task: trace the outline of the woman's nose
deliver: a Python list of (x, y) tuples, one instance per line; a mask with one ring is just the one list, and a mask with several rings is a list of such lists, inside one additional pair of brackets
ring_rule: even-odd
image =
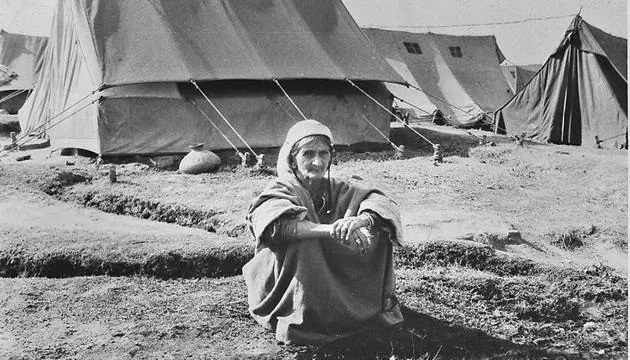
[(324, 159), (321, 157), (314, 157), (312, 163), (316, 166), (320, 166), (324, 163)]

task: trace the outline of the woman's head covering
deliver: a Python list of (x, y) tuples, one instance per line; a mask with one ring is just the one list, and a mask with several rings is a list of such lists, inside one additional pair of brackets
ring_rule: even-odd
[(279, 153), (277, 163), (278, 177), (293, 176), (293, 173), (290, 167), (290, 153), (293, 146), (300, 140), (308, 136), (317, 135), (322, 135), (327, 137), (333, 145), (333, 138), (332, 133), (328, 127), (316, 120), (310, 119), (298, 122), (289, 129), (285, 141), (282, 146)]

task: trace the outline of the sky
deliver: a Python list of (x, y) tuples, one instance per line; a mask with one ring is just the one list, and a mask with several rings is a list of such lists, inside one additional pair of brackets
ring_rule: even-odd
[[(495, 35), (499, 47), (510, 63), (519, 65), (544, 63), (553, 50), (558, 46), (573, 17), (581, 9), (581, 16), (588, 23), (607, 32), (627, 39), (628, 27), (628, 7), (627, 0), (342, 0), (359, 26), (381, 28), (414, 32), (429, 32), (456, 35)], [(499, 23), (546, 17), (566, 17), (509, 24), (484, 26), (443, 27), (449, 25)]]
[[(498, 45), (510, 63), (521, 65), (530, 64), (542, 64), (558, 45), (573, 16), (581, 10), (582, 18), (592, 25), (612, 34), (627, 38), (628, 28), (628, 0), (342, 0), (360, 27), (372, 27), (415, 32), (430, 32), (457, 35), (495, 35)], [(14, 12), (26, 7), (49, 15), (45, 20), (39, 21), (18, 22), (13, 24), (41, 36), (38, 32), (49, 31), (52, 11), (55, 0), (0, 0), (0, 24), (5, 16), (13, 19)], [(562, 17), (543, 20), (527, 21), (519, 23), (498, 25), (443, 27), (449, 25), (498, 23), (518, 21), (542, 17)], [(40, 6), (24, 6), (28, 4), (35, 4)]]

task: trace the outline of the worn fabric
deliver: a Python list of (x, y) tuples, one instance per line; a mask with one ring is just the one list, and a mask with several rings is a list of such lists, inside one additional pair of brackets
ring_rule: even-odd
[[(404, 321), (394, 294), (395, 284), (392, 256), (392, 247), (402, 244), (402, 228), (397, 204), (378, 190), (358, 187), (336, 179), (330, 179), (328, 202), (319, 214), (315, 209), (309, 192), (290, 171), (286, 162), (288, 158), (279, 157), (278, 168), (289, 171), (278, 175), (250, 205), (247, 217), (256, 245), (255, 256), (243, 268), (243, 274), (247, 285), (249, 310), (254, 319), (263, 326), (274, 331), (277, 340), (287, 343), (318, 343), (331, 341), (348, 336), (372, 326), (391, 326)], [(285, 245), (271, 244), (265, 237), (267, 227), (282, 217), (292, 217), (317, 223), (331, 223), (340, 218), (357, 215), (368, 210), (377, 214), (393, 228), (390, 239), (387, 232), (376, 231), (377, 245), (364, 256), (358, 256), (344, 246), (328, 239), (295, 241)], [(283, 145), (281, 152), (287, 154), (291, 146), (303, 137), (295, 136)]]

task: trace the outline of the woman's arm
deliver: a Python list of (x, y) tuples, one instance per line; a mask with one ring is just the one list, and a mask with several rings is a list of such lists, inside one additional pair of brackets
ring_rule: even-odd
[(278, 245), (288, 244), (293, 242), (324, 238), (328, 240), (332, 239), (331, 233), (332, 225), (315, 223), (307, 220), (299, 220), (295, 218), (279, 218), (267, 227), (264, 233), (265, 237), (271, 244)]
[(333, 224), (324, 224), (316, 223), (306, 220), (298, 220), (294, 218), (279, 218), (267, 227), (263, 234), (269, 245), (276, 246), (289, 244), (298, 241), (319, 240), (334, 241), (349, 248), (356, 253), (363, 255), (367, 252), (373, 240), (371, 235), (365, 227), (358, 229), (352, 230), (347, 239), (343, 238), (337, 238), (335, 235)]

